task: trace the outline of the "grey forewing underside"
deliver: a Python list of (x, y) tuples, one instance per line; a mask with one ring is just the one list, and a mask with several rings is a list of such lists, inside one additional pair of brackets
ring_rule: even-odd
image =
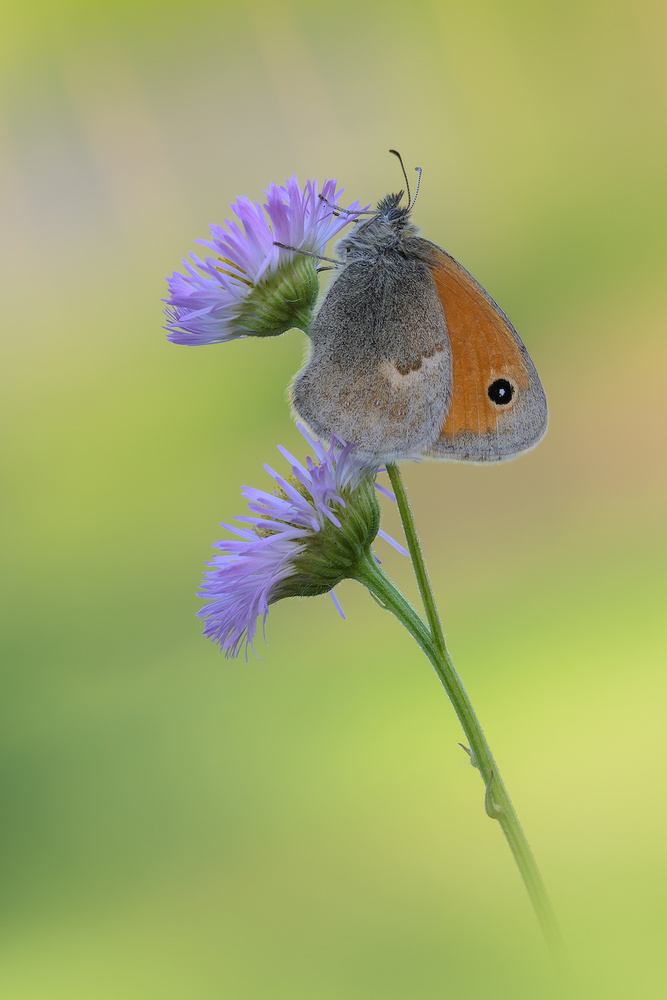
[(333, 433), (358, 446), (359, 453), (382, 462), (420, 454), (437, 438), (449, 405), (452, 377), (452, 360), (445, 316), (428, 268), (424, 262), (395, 253), (348, 263), (332, 284), (310, 329), (311, 345), (308, 359), (292, 385), (292, 402), (297, 413), (319, 437), (328, 438)]

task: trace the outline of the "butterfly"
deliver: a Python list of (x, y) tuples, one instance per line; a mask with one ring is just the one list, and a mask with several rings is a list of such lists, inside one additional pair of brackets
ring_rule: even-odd
[(537, 445), (547, 429), (548, 415), (546, 396), (534, 365), (520, 337), (500, 307), (453, 257), (420, 235), (410, 216), (416, 197), (410, 201), (409, 182), (399, 154), (392, 150), (401, 163), (408, 193), (408, 206), (401, 207), (403, 192), (383, 198), (367, 220), (361, 221), (335, 246), (341, 260), (334, 261), (336, 274), (309, 329), (310, 345), (307, 359), (291, 385), (291, 403), (298, 416), (320, 440), (337, 436), (356, 445), (359, 457), (380, 464), (418, 456), (444, 460), (483, 462), (507, 460)]

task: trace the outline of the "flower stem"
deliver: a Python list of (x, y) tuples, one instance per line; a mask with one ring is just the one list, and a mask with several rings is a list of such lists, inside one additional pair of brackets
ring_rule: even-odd
[(485, 788), (485, 807), (488, 815), (499, 822), (516, 862), (546, 940), (559, 966), (562, 962), (562, 947), (559, 927), (540, 873), (476, 714), (449, 655), (404, 486), (397, 467), (389, 464), (387, 469), (394, 490), (428, 623), (428, 627), (370, 555), (360, 567), (357, 577), (405, 626), (430, 660), (453, 705), (469, 743), (471, 764), (479, 769)]

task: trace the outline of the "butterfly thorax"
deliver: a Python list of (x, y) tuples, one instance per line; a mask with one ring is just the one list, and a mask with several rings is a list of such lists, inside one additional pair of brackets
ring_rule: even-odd
[(347, 263), (353, 260), (381, 256), (392, 251), (400, 251), (401, 244), (406, 238), (415, 236), (419, 230), (410, 219), (408, 208), (398, 206), (403, 197), (403, 192), (387, 196), (379, 202), (375, 214), (368, 220), (357, 224), (351, 232), (338, 242), (336, 249)]

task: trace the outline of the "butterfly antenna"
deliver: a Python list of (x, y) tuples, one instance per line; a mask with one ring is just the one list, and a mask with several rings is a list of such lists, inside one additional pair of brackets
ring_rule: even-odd
[(318, 199), (331, 208), (334, 214), (338, 216), (343, 215), (374, 215), (376, 214), (375, 210), (363, 210), (345, 209), (330, 202), (326, 197), (321, 194), (318, 194)]
[(327, 261), (336, 265), (340, 266), (341, 262), (332, 258), (329, 258), (314, 252), (297, 247), (290, 246), (277, 241), (273, 241), (273, 245), (281, 249), (287, 250), (323, 261)]
[(418, 177), (417, 184), (414, 197), (410, 203), (407, 211), (411, 211), (417, 199), (419, 191), (422, 175), (422, 167), (416, 167), (414, 171), (418, 172)]
[(404, 177), (406, 185), (409, 205), (408, 212), (414, 203), (411, 199), (410, 188), (408, 177), (405, 168), (402, 158), (399, 152), (393, 149), (390, 149), (389, 152), (397, 157), (400, 163), (401, 167)]

